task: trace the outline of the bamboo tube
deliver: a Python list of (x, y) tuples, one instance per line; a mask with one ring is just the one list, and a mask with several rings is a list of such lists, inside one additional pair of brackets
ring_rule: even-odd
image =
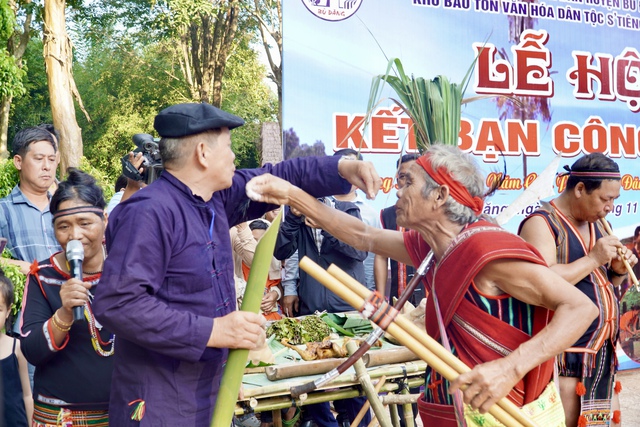
[[(382, 367), (369, 371), (369, 376), (373, 379), (378, 378), (384, 375), (388, 377), (408, 375), (414, 374), (423, 373), (426, 368), (426, 363), (421, 360), (414, 362), (408, 362), (402, 365)], [(288, 382), (290, 383), (275, 384), (258, 388), (244, 389), (243, 393), (246, 400), (247, 398), (288, 393), (292, 385), (297, 383)], [(342, 385), (351, 385), (358, 382), (355, 374), (351, 373), (345, 373), (328, 383), (324, 388), (330, 388)]]
[[(636, 291), (640, 291), (640, 286), (637, 278), (632, 268), (626, 258), (624, 257), (620, 248), (619, 247), (617, 251), (619, 256), (620, 256), (632, 282), (636, 289)], [(612, 235), (614, 234), (608, 222), (605, 218), (601, 218), (600, 221), (603, 226), (608, 234)]]
[[(363, 406), (357, 415), (351, 423), (351, 427), (357, 427), (366, 414), (370, 407), (370, 403), (368, 399), (363, 405)], [(376, 395), (380, 392), (380, 390), (386, 381), (386, 376), (382, 376), (377, 383), (374, 388)]]
[[(373, 385), (362, 360), (358, 359), (354, 364), (354, 368), (358, 379), (365, 393), (368, 402), (372, 408), (374, 413), (380, 422), (381, 427), (391, 427), (391, 422), (384, 410), (384, 408), (379, 399), (376, 391)], [(347, 344), (347, 349), (351, 355), (359, 348), (354, 341), (349, 341)]]
[[(410, 321), (402, 316), (397, 316), (394, 321), (400, 328), (401, 333), (407, 333), (423, 345), (427, 350), (433, 354), (445, 364), (453, 369), (457, 374), (453, 378), (449, 378), (434, 365), (428, 362), (431, 366), (448, 380), (451, 381), (461, 374), (470, 371), (470, 368), (448, 351), (439, 343)], [(335, 265), (331, 265), (327, 270), (330, 274), (358, 295), (364, 301), (371, 291), (370, 291)], [(521, 424), (528, 427), (534, 427), (537, 425), (532, 420), (525, 416), (519, 408), (506, 398), (503, 398), (493, 406), (498, 406)], [(391, 328), (387, 328), (390, 333), (399, 340), (399, 337), (393, 334)], [(494, 413), (490, 410), (491, 414), (498, 419)]]
[[(456, 371), (453, 367), (446, 363), (439, 357), (434, 354), (433, 349), (415, 340), (394, 321), (387, 329), (399, 342), (412, 351), (449, 381), (453, 381), (461, 372)], [(300, 262), (300, 267), (330, 290), (355, 308), (360, 309), (364, 303), (364, 299), (350, 288), (350, 284), (341, 282), (305, 256)], [(507, 427), (536, 427), (535, 423), (527, 419), (515, 405), (503, 398), (499, 401), (500, 405), (494, 405), (488, 410), (493, 416)], [(504, 407), (510, 407), (510, 412), (505, 411)], [(358, 289), (365, 288), (358, 283)], [(334, 271), (338, 267), (332, 266)], [(514, 412), (515, 416), (510, 413)]]
[(366, 367), (380, 366), (386, 364), (402, 363), (419, 359), (416, 355), (406, 348), (397, 348), (399, 349), (383, 350), (378, 350), (364, 354), (362, 359)]
[(273, 427), (281, 427), (283, 426), (282, 419), (282, 414), (280, 410), (273, 410), (272, 413)]
[[(402, 404), (403, 410), (403, 414), (405, 422), (405, 427), (414, 427), (415, 423), (414, 420), (415, 418), (413, 413), (413, 409), (410, 402), (405, 402)], [(401, 395), (410, 396), (408, 388), (401, 391)]]
[[(257, 401), (257, 406), (248, 409), (244, 406), (236, 404), (233, 415), (240, 416), (250, 412), (260, 412), (269, 411), (277, 409), (289, 408), (293, 406), (302, 406), (306, 404), (318, 403), (358, 397), (361, 393), (355, 383), (347, 388), (343, 388), (336, 391), (321, 390), (314, 393), (309, 394), (307, 399), (304, 403), (300, 401), (293, 401), (289, 395), (284, 395), (269, 397), (265, 397)], [(397, 392), (399, 389), (399, 384), (392, 382), (385, 382), (380, 391), (381, 393), (392, 392)], [(419, 387), (424, 384), (424, 378), (421, 376), (417, 377), (411, 377), (406, 380), (410, 388)]]
[(390, 405), (389, 407), (389, 411), (390, 415), (393, 420), (393, 427), (400, 427), (400, 421), (399, 412), (397, 406), (398, 405)]
[(419, 398), (420, 394), (388, 394), (381, 397), (381, 402), (382, 400), (383, 405), (398, 405), (411, 404), (416, 403)]
[[(229, 353), (222, 377), (210, 426), (215, 427), (228, 427), (232, 422), (234, 405), (237, 399), (242, 382), (243, 375), (249, 353), (249, 349), (231, 349)], [(258, 243), (249, 276), (241, 310), (251, 312), (258, 313), (265, 287), (282, 216), (282, 209), (270, 227)]]

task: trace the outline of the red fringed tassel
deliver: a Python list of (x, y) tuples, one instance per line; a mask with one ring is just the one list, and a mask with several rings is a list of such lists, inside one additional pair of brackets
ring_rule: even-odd
[(622, 385), (621, 385), (620, 381), (616, 381), (615, 383), (614, 390), (616, 394), (618, 394), (620, 393), (622, 389)]
[(579, 396), (584, 396), (586, 393), (586, 389), (583, 383), (581, 382), (579, 382), (576, 386), (576, 394)]
[(587, 421), (586, 417), (583, 415), (581, 415), (578, 420), (578, 427), (587, 427), (588, 422)]
[(619, 410), (614, 410), (612, 419), (613, 423), (619, 424), (621, 421), (621, 411)]

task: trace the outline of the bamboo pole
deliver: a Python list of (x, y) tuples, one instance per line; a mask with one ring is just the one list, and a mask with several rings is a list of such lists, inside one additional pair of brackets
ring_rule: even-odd
[[(371, 378), (367, 373), (367, 368), (365, 368), (363, 360), (359, 358), (353, 365), (356, 372), (356, 375), (364, 392), (365, 396), (367, 396), (367, 401), (373, 410), (373, 412), (380, 421), (380, 425), (383, 427), (391, 427), (391, 420), (387, 417), (383, 407), (378, 397), (378, 393), (371, 382)], [(355, 353), (358, 349), (358, 345), (352, 341), (347, 342), (347, 351), (351, 354)]]
[(412, 404), (416, 403), (419, 398), (420, 394), (388, 394), (381, 397), (381, 402), (382, 400), (383, 405), (397, 405)]
[[(390, 324), (387, 329), (400, 343), (411, 350), (435, 370), (451, 382), (461, 374), (449, 364), (435, 354), (433, 348), (425, 345), (414, 339), (396, 323), (402, 317), (397, 317), (395, 321)], [(364, 298), (351, 289), (352, 284), (341, 282), (308, 258), (304, 257), (300, 262), (300, 267), (330, 290), (355, 308), (361, 309), (364, 303)], [(515, 405), (503, 398), (489, 409), (490, 413), (507, 427), (536, 427), (535, 423), (525, 417)], [(361, 293), (370, 292), (357, 282), (357, 288)], [(454, 356), (447, 352), (448, 356), (446, 360)], [(332, 266), (334, 271), (339, 268)], [(441, 347), (438, 342), (432, 341)], [(466, 371), (471, 370), (466, 366)], [(509, 408), (509, 413), (505, 408)], [(424, 336), (428, 335), (422, 332)]]
[(397, 406), (398, 405), (390, 405), (389, 407), (389, 411), (390, 415), (393, 420), (393, 427), (400, 427), (400, 421), (399, 412)]
[(283, 427), (282, 418), (282, 414), (280, 410), (273, 410), (272, 413), (273, 427)]
[[(366, 414), (370, 407), (370, 403), (368, 399), (363, 405), (363, 406), (357, 415), (351, 423), (351, 427), (357, 427)], [(382, 376), (377, 383), (374, 388), (376, 395), (380, 392), (380, 390), (386, 381), (386, 376)]]
[[(378, 397), (377, 391), (375, 389), (367, 372), (366, 368), (362, 359), (358, 359), (353, 365), (358, 379), (365, 393), (367, 400), (380, 423), (382, 427), (391, 427), (391, 421), (388, 417)], [(354, 341), (349, 341), (347, 344), (347, 349), (351, 355), (357, 350), (358, 346)]]
[[(250, 412), (263, 412), (278, 409), (289, 408), (293, 406), (302, 406), (317, 403), (351, 398), (361, 396), (362, 393), (358, 389), (356, 384), (351, 384), (349, 387), (340, 389), (336, 391), (322, 390), (309, 394), (306, 400), (303, 402), (299, 400), (293, 401), (289, 395), (285, 395), (266, 397), (257, 400), (256, 406), (249, 408), (237, 404), (234, 411), (234, 415), (241, 416)], [(406, 382), (410, 388), (419, 387), (424, 384), (424, 376), (409, 377)], [(385, 382), (380, 391), (383, 393), (399, 391), (399, 384), (392, 382)]]
[[(618, 254), (622, 260), (625, 267), (634, 286), (635, 286), (636, 290), (640, 292), (640, 286), (637, 278), (632, 268), (626, 258), (623, 256), (621, 248), (618, 248), (617, 251)], [(608, 222), (605, 218), (601, 218), (600, 221), (606, 231), (610, 235), (614, 234)]]
[[(406, 427), (414, 427), (415, 423), (415, 417), (412, 406), (410, 402), (402, 402), (403, 414), (404, 418)], [(405, 388), (401, 391), (401, 395), (410, 396), (409, 390)]]
[[(414, 362), (408, 362), (404, 364), (393, 366), (388, 366), (382, 367), (369, 371), (369, 375), (373, 380), (384, 375), (388, 377), (408, 375), (420, 373), (423, 373), (427, 364), (421, 360)], [(262, 387), (246, 389), (243, 390), (244, 397), (247, 399), (254, 397), (289, 393), (290, 388), (298, 383), (290, 382), (285, 383), (279, 383)], [(358, 382), (356, 375), (353, 373), (345, 373), (328, 383), (324, 388), (331, 388), (342, 385), (350, 385)]]

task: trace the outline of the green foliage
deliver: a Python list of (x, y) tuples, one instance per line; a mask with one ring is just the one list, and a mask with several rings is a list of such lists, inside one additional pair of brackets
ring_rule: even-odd
[(25, 285), (26, 277), (20, 270), (19, 266), (4, 261), (4, 259), (10, 259), (12, 254), (5, 248), (0, 259), (0, 265), (6, 277), (12, 281), (14, 288), (14, 300), (11, 306), (11, 313), (15, 316), (21, 308), (22, 299)]
[(635, 306), (640, 306), (640, 292), (636, 290), (636, 288), (632, 285), (626, 292), (623, 297), (623, 301), (626, 305), (627, 312), (630, 309)]
[(83, 129), (84, 154), (94, 167), (103, 171), (113, 183), (122, 172), (120, 158), (135, 148), (132, 137), (136, 133), (154, 133), (152, 125), (155, 114), (169, 103), (180, 102), (177, 95), (182, 89), (181, 83), (167, 77), (167, 73), (171, 74), (171, 66), (164, 61), (165, 45), (160, 43), (144, 48), (136, 48), (129, 40), (121, 40), (117, 43), (95, 44), (84, 62), (76, 67), (75, 79), (81, 93), (90, 93), (91, 97), (85, 97), (85, 105), (92, 118), (90, 123), (81, 115), (77, 116), (79, 124)]
[(23, 77), (26, 75), (25, 71), (18, 66), (14, 58), (7, 51), (0, 51), (0, 98), (3, 98), (17, 96), (24, 94), (26, 90), (22, 82)]
[(374, 78), (371, 89), (368, 108), (370, 114), (377, 103), (383, 82), (387, 83), (396, 93), (399, 99), (391, 99), (409, 115), (413, 122), (418, 148), (422, 152), (434, 143), (457, 146), (460, 127), (462, 98), (470, 77), (474, 62), (460, 84), (450, 83), (447, 77), (440, 75), (431, 80), (407, 75), (400, 60), (396, 58), (389, 61), (385, 74)]
[(20, 130), (27, 127), (34, 126), (44, 123), (52, 123), (52, 119), (44, 60), (42, 55), (43, 49), (42, 41), (38, 36), (34, 36), (29, 43), (22, 59), (24, 65), (22, 69), (27, 71), (23, 83), (25, 90), (24, 96), (15, 97), (12, 104), (9, 122), (8, 137), (9, 147), (15, 134)]
[(256, 52), (249, 48), (247, 38), (238, 45), (234, 53), (228, 61), (223, 82), (223, 95), (222, 108), (245, 119), (245, 125), (239, 128), (234, 129), (232, 133), (232, 147), (236, 157), (236, 167), (241, 168), (252, 168), (260, 166), (259, 150), (258, 150), (262, 123), (276, 121), (277, 107), (277, 98), (263, 80), (266, 74), (264, 66), (259, 63)]
[[(221, 3), (204, 0), (106, 0), (90, 5), (74, 4), (70, 17), (74, 22), (73, 30), (74, 44), (77, 48), (74, 66), (74, 77), (85, 106), (91, 118), (90, 123), (80, 110), (76, 109), (78, 125), (82, 128), (84, 155), (92, 166), (103, 173), (110, 189), (122, 170), (120, 158), (135, 147), (131, 138), (135, 133), (149, 133), (154, 135), (153, 122), (155, 115), (163, 108), (180, 102), (195, 102), (179, 62), (183, 54), (175, 32), (168, 31), (162, 16), (175, 16), (174, 26), (196, 13), (214, 10)], [(253, 37), (244, 19), (239, 25), (242, 30), (236, 41), (225, 70), (222, 89), (222, 108), (244, 118), (247, 125), (233, 131), (232, 136), (237, 168), (259, 167), (260, 151), (259, 143), (261, 124), (267, 121), (275, 121), (277, 116), (277, 99), (264, 82), (266, 71), (249, 45)], [(28, 73), (24, 82), (27, 94), (14, 100), (10, 117), (8, 138), (9, 144), (17, 131), (29, 126), (52, 122), (45, 68), (42, 53), (42, 41), (34, 35), (23, 58)]]
[[(75, 77), (80, 93), (91, 93), (91, 97), (85, 97), (85, 105), (92, 118), (92, 122), (87, 122), (81, 115), (77, 115), (79, 124), (83, 128), (84, 154), (96, 168), (101, 169), (114, 181), (121, 172), (120, 157), (135, 148), (130, 137), (137, 133), (156, 134), (152, 126), (155, 115), (166, 106), (182, 102), (190, 102), (188, 86), (182, 80), (176, 56), (176, 42), (162, 40), (145, 46), (139, 46), (131, 37), (111, 40), (95, 41), (85, 60), (76, 66)], [(263, 81), (266, 71), (259, 62), (256, 53), (250, 49), (248, 37), (241, 37), (236, 48), (227, 65), (223, 82), (223, 99), (222, 108), (244, 118), (246, 125), (233, 131), (232, 138), (237, 168), (259, 167), (259, 143), (261, 124), (266, 121), (275, 121), (278, 100)]]
[(106, 173), (93, 165), (89, 161), (86, 157), (82, 157), (81, 162), (80, 169), (94, 177), (96, 180), (98, 185), (102, 188), (104, 195), (105, 201), (108, 202), (114, 194), (115, 190), (114, 186), (115, 180)]
[(275, 335), (275, 339), (279, 342), (286, 338), (291, 345), (303, 344), (308, 342), (321, 341), (326, 337), (330, 335), (331, 331), (328, 325), (316, 315), (311, 315), (305, 317), (302, 321), (298, 319), (285, 317), (271, 324), (266, 332), (267, 336)]
[[(0, 50), (0, 98), (4, 98), (18, 96), (25, 93), (25, 88), (22, 82), (26, 72), (20, 68), (16, 62), (15, 58), (7, 51), (6, 47)], [(16, 24), (14, 12), (9, 6), (7, 2), (3, 1), (0, 4), (0, 46), (6, 46), (9, 39), (12, 35)]]
[(5, 40), (9, 38), (13, 32), (16, 24), (14, 12), (13, 12), (8, 3), (4, 1), (0, 3), (0, 40)]
[(13, 159), (0, 159), (0, 198), (6, 197), (18, 183), (19, 179), (19, 174), (13, 163)]

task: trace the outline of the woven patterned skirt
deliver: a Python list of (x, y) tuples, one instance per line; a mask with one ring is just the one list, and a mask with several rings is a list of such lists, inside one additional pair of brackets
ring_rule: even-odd
[(109, 419), (107, 410), (93, 411), (77, 411), (53, 405), (44, 404), (40, 402), (34, 402), (34, 411), (32, 427), (108, 427)]

